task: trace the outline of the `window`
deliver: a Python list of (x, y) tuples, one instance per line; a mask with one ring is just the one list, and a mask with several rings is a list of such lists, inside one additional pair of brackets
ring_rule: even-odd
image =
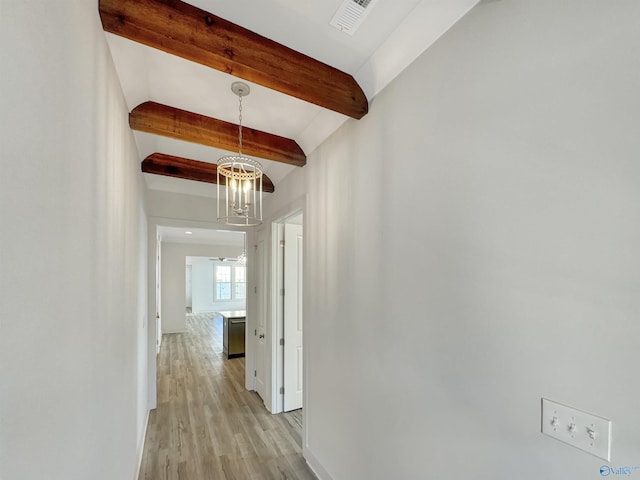
[(215, 301), (221, 301), (242, 300), (246, 298), (246, 267), (242, 266), (222, 265), (215, 265), (215, 275), (214, 298)]
[(231, 266), (225, 265), (217, 265), (215, 268), (215, 300), (232, 300), (231, 289)]
[(242, 266), (237, 266), (233, 269), (235, 270), (234, 283), (234, 297), (237, 299), (246, 299), (246, 267)]

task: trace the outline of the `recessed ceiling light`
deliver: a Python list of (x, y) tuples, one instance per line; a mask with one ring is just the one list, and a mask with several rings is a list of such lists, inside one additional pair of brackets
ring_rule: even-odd
[(190, 235), (191, 235), (194, 233), (190, 231), (186, 231), (185, 234)]

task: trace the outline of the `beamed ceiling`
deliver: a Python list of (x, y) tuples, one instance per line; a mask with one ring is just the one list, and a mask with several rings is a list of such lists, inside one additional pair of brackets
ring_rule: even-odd
[(191, 4), (176, 0), (99, 0), (99, 12), (130, 112), (129, 122), (135, 136), (141, 158), (141, 167), (149, 188), (208, 196), (215, 196), (216, 162), (220, 156), (237, 152), (238, 100), (229, 87), (237, 79), (249, 84), (252, 93), (243, 99), (243, 153), (261, 160), (266, 176), (262, 187), (270, 193), (292, 169), (304, 166), (310, 153), (343, 123), (350, 119), (358, 120), (367, 114), (370, 100), (443, 33), (476, 4), (478, 0), (380, 0), (371, 3), (364, 22), (353, 35), (345, 34), (328, 24), (343, 0), (191, 0)]

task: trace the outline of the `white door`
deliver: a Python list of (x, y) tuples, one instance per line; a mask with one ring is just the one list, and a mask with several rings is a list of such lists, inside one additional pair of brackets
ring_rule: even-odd
[(259, 396), (264, 400), (265, 396), (265, 363), (266, 343), (265, 339), (267, 307), (267, 294), (266, 289), (267, 281), (266, 274), (265, 235), (264, 230), (258, 233), (258, 239), (256, 249), (256, 257), (255, 282), (257, 297), (257, 305), (256, 328), (254, 332), (256, 339), (255, 376), (255, 389)]
[(284, 412), (302, 408), (303, 398), (303, 345), (302, 341), (303, 333), (302, 300), (303, 243), (302, 226), (293, 224), (285, 224), (284, 271)]
[(162, 336), (161, 309), (161, 241), (159, 237), (157, 238), (156, 251), (157, 252), (156, 259), (156, 355), (158, 355), (160, 351)]
[(192, 308), (192, 265), (186, 265), (185, 280), (185, 284), (186, 308)]

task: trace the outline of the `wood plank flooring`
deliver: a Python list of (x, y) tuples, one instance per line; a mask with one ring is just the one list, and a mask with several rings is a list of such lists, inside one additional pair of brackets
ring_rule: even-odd
[(245, 358), (225, 359), (222, 352), (222, 323), (219, 316), (187, 314), (187, 333), (165, 335), (158, 361), (158, 407), (150, 415), (139, 480), (237, 480), (254, 479), (258, 480), (283, 479), (316, 480), (301, 454), (302, 417), (300, 411), (272, 416), (264, 407), (260, 397), (244, 388)]

